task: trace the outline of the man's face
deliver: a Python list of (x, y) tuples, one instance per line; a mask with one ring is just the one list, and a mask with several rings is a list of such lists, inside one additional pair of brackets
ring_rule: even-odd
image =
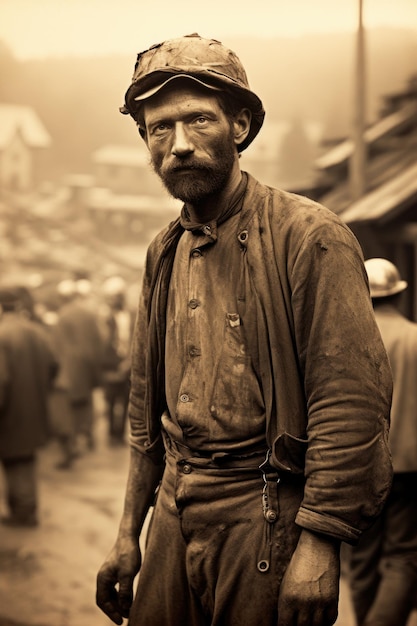
[(222, 109), (216, 96), (204, 89), (185, 84), (178, 86), (173, 85), (162, 90), (144, 104), (144, 118), (146, 129), (146, 140), (150, 153), (153, 167), (172, 196), (186, 202), (196, 204), (220, 192), (228, 182), (234, 163), (238, 156), (233, 137), (232, 124)]

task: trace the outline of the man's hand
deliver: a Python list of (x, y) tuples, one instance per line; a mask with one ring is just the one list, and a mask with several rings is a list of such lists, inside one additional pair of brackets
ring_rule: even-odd
[(129, 537), (127, 538), (119, 538), (106, 560), (98, 572), (97, 579), (96, 602), (99, 608), (115, 623), (119, 625), (123, 624), (123, 619), (128, 617), (133, 598), (133, 585), (134, 579), (140, 568), (141, 564), (141, 555), (137, 539)]
[(340, 564), (340, 546), (338, 541), (303, 530), (300, 537), (299, 542), (284, 576), (281, 586), (278, 604), (278, 626), (330, 626), (336, 622), (338, 611)]

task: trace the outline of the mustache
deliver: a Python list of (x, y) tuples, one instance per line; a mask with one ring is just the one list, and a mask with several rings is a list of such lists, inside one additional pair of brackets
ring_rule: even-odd
[(206, 171), (212, 169), (212, 165), (201, 161), (191, 160), (189, 161), (183, 161), (170, 164), (162, 168), (163, 172), (169, 174), (184, 171), (191, 171), (189, 170), (199, 171), (203, 170)]

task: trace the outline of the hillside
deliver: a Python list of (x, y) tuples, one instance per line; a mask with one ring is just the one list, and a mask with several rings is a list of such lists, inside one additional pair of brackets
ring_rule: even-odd
[[(54, 144), (51, 156), (51, 179), (68, 171), (90, 171), (90, 152), (107, 143), (136, 144), (137, 136), (133, 121), (120, 114), (118, 110), (131, 77), (135, 59), (122, 57), (78, 59), (52, 59), (17, 62), (5, 47), (0, 45), (0, 70), (3, 80), (0, 85), (0, 101), (33, 105), (53, 137)], [(324, 124), (327, 136), (336, 137), (347, 133), (351, 116), (354, 40), (351, 34), (328, 34), (281, 39), (232, 38), (223, 42), (236, 51), (245, 65), (252, 88), (263, 98), (268, 118), (277, 120), (298, 118), (318, 121)], [(415, 31), (382, 29), (369, 32), (367, 39), (368, 121), (376, 118), (383, 94), (403, 89), (410, 75), (417, 72), (417, 37)]]

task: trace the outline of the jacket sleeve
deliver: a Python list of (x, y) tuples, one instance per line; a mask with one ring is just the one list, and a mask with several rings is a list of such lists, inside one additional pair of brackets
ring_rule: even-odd
[(350, 230), (340, 223), (329, 221), (310, 229), (303, 240), (291, 271), (292, 301), (297, 348), (303, 375), (308, 414), (304, 498), (296, 520), (299, 525), (317, 532), (322, 532), (353, 543), (380, 512), (390, 489), (392, 474), (391, 460), (387, 442), (392, 388), (391, 373), (388, 360), (374, 316), (361, 249)]
[(7, 402), (8, 391), (10, 384), (10, 373), (8, 363), (7, 355), (5, 346), (0, 344), (0, 416), (5, 409)]
[(130, 440), (131, 446), (144, 453), (148, 438), (145, 412), (146, 390), (146, 361), (147, 323), (147, 307), (149, 291), (149, 282), (146, 270), (145, 272), (141, 289), (133, 336), (132, 345), (131, 387), (129, 400)]
[(130, 425), (130, 445), (139, 452), (149, 457), (157, 464), (163, 464), (163, 450), (160, 434), (156, 439), (151, 437), (149, 424), (150, 414), (149, 386), (155, 373), (149, 371), (148, 359), (150, 330), (149, 329), (148, 311), (153, 275), (154, 260), (158, 249), (158, 243), (153, 241), (148, 250), (144, 274), (133, 333), (131, 356), (131, 381), (128, 413)]

